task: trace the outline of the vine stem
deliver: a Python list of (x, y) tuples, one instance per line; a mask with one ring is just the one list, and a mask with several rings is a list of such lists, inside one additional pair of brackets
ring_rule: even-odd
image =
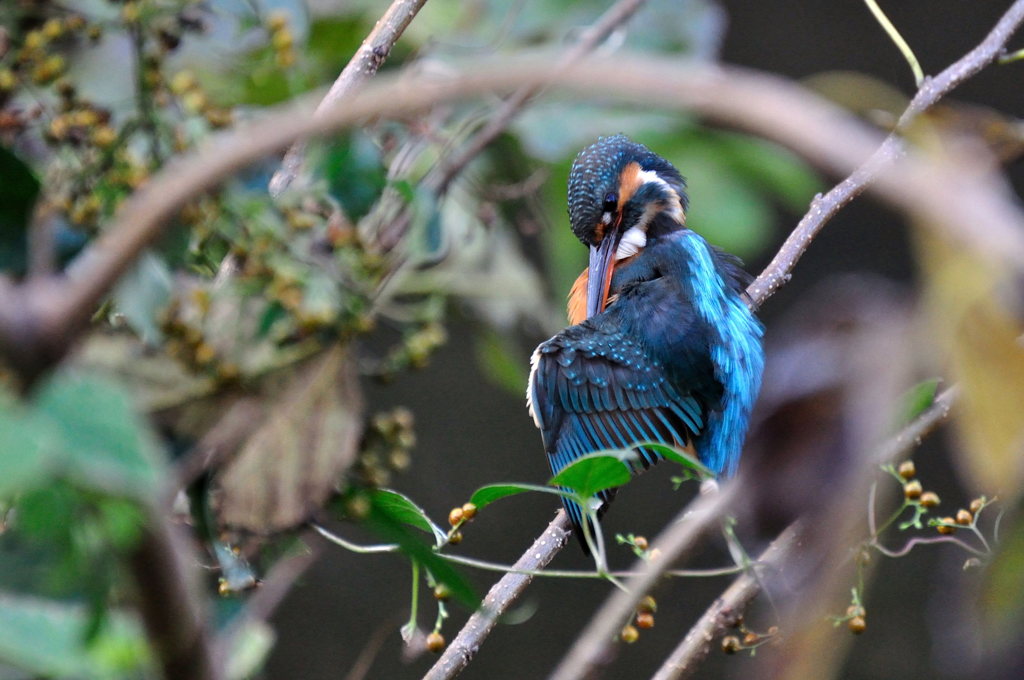
[(875, 0), (864, 0), (872, 13), (889, 37), (896, 45), (908, 63), (913, 73), (916, 84), (919, 88), (924, 80), (924, 73), (913, 51), (894, 25), (880, 7)]

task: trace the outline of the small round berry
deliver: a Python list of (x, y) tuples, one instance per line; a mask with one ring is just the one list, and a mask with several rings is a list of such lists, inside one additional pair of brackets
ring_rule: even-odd
[(984, 497), (980, 497), (972, 500), (969, 506), (969, 509), (972, 514), (977, 514), (984, 506), (985, 501)]
[(457, 530), (452, 532), (448, 538), (448, 543), (452, 545), (456, 545), (462, 542), (463, 538), (463, 533)]
[(955, 523), (954, 518), (950, 517), (945, 517), (940, 520), (943, 524), (937, 525), (936, 529), (938, 533), (946, 535), (951, 534), (955, 532), (955, 526), (948, 526)]
[(472, 503), (467, 502), (461, 507), (464, 519), (469, 520), (473, 519), (476, 515), (478, 510), (476, 505)]
[(956, 519), (956, 523), (962, 525), (966, 526), (972, 523), (974, 518), (971, 512), (965, 509), (961, 509), (957, 511)]
[(445, 638), (438, 631), (434, 631), (427, 636), (426, 641), (426, 647), (430, 652), (439, 653), (444, 650), (446, 643)]
[(851, 632), (855, 634), (862, 634), (866, 629), (866, 619), (862, 616), (855, 616), (848, 621), (848, 627)]
[(907, 499), (914, 500), (920, 498), (923, 491), (921, 483), (917, 480), (913, 480), (906, 483), (903, 488), (904, 495)]
[(638, 604), (637, 609), (638, 612), (648, 612), (653, 613), (657, 611), (657, 606), (655, 598), (647, 594)]
[(637, 641), (639, 637), (639, 631), (634, 625), (627, 625), (621, 630), (620, 637), (624, 643), (632, 644)]
[(464, 510), (460, 507), (456, 507), (451, 509), (448, 517), (449, 523), (453, 526), (458, 525), (464, 518)]
[(723, 638), (721, 644), (722, 651), (727, 654), (734, 654), (742, 649), (739, 637), (730, 635)]
[(940, 504), (940, 498), (935, 492), (929, 491), (921, 493), (920, 501), (921, 505), (928, 508), (936, 506)]
[(438, 583), (435, 587), (433, 592), (434, 598), (440, 601), (447, 601), (451, 596), (451, 589), (444, 583)]
[(742, 644), (747, 647), (755, 645), (760, 641), (760, 636), (753, 632), (747, 632), (743, 639)]
[(637, 549), (646, 551), (648, 548), (648, 543), (647, 539), (643, 536), (636, 536), (634, 539), (633, 544)]
[(916, 474), (916, 468), (914, 462), (911, 460), (907, 460), (900, 463), (898, 467), (898, 475), (905, 480), (911, 480)]
[(654, 627), (655, 623), (653, 614), (649, 612), (642, 612), (637, 614), (635, 618), (637, 627), (641, 629), (649, 629)]

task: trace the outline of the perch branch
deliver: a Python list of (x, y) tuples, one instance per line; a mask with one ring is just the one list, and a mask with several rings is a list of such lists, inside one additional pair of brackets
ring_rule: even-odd
[[(393, 46), (423, 6), (427, 0), (395, 0), (379, 20), (335, 81), (317, 108), (315, 116), (336, 105), (348, 94), (375, 74), (387, 58)], [(277, 197), (295, 180), (301, 170), (305, 155), (305, 142), (297, 141), (286, 152), (280, 168), (272, 176), (269, 185), (270, 194)]]

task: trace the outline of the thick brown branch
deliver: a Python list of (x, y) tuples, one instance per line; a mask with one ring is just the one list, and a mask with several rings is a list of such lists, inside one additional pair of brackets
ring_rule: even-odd
[[(282, 148), (300, 137), (339, 130), (372, 116), (412, 114), (436, 104), (484, 92), (507, 91), (533, 82), (551, 69), (545, 64), (500, 61), (480, 65), (444, 83), (425, 83), (414, 89), (394, 78), (378, 78), (350, 99), (345, 107), (330, 109), (314, 119), (306, 106), (293, 107), (214, 138), (206, 148), (169, 164), (123, 206), (116, 220), (76, 262), (65, 278), (30, 282), (0, 299), (0, 347), (31, 353), (15, 368), (29, 380), (56, 363), (87, 323), (98, 303), (144, 248), (157, 237), (170, 218), (184, 203), (259, 157)], [(593, 59), (548, 76), (550, 82), (569, 90), (651, 101), (652, 105), (687, 108), (718, 122), (734, 125), (779, 142), (824, 167), (842, 173), (857, 165), (881, 144), (877, 134), (843, 112), (785, 80), (743, 69), (681, 64), (675, 61), (619, 55), (614, 59)], [(1024, 217), (990, 176), (990, 172), (963, 159), (925, 159), (913, 152), (879, 172), (872, 189), (894, 206), (908, 212), (962, 244), (1000, 260), (1024, 264)], [(787, 277), (789, 263), (771, 265), (770, 276)], [(947, 201), (944, 187), (958, 185), (959, 201)], [(763, 299), (756, 285), (751, 290), (755, 299)], [(32, 342), (20, 342), (27, 332)]]
[(154, 509), (128, 562), (137, 590), (136, 597), (142, 620), (150, 643), (165, 680), (216, 680), (222, 676), (216, 664), (202, 608), (198, 603), (186, 577), (185, 556), (187, 550), (179, 544), (162, 512)]
[[(393, 46), (423, 6), (427, 0), (395, 0), (384, 14), (376, 23), (374, 28), (340, 74), (317, 108), (317, 114), (338, 104), (342, 99), (375, 74), (388, 56)], [(280, 167), (271, 178), (269, 188), (271, 194), (276, 197), (287, 188), (298, 176), (305, 158), (305, 143), (300, 141), (288, 149)]]
[[(459, 674), (469, 663), (502, 614), (514, 603), (533, 579), (533, 575), (513, 572), (505, 575), (490, 589), (481, 606), (470, 618), (441, 657), (424, 677), (424, 680), (446, 680)], [(516, 562), (513, 568), (523, 571), (535, 571), (544, 568), (567, 543), (570, 535), (569, 522), (563, 510), (560, 510), (544, 532)]]

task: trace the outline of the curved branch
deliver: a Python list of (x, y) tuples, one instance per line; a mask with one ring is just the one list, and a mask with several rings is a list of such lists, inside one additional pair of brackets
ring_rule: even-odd
[[(316, 109), (317, 114), (336, 105), (347, 95), (375, 74), (388, 56), (393, 46), (423, 6), (427, 0), (394, 0), (335, 81)], [(297, 142), (286, 152), (280, 168), (274, 173), (269, 183), (269, 190), (272, 196), (278, 196), (295, 180), (299, 173), (305, 157), (305, 142)]]
[[(690, 64), (669, 60), (618, 55), (613, 59), (593, 59), (553, 73), (548, 63), (498, 61), (480, 64), (445, 82), (420, 84), (415, 90), (395, 77), (376, 79), (345, 103), (313, 118), (309, 105), (290, 106), (253, 123), (215, 136), (205, 148), (172, 162), (123, 205), (116, 220), (73, 265), (65, 278), (33, 281), (6, 291), (0, 302), (0, 347), (9, 355), (20, 353), (15, 367), (28, 382), (57, 363), (88, 322), (97, 304), (143, 249), (155, 240), (171, 218), (186, 202), (258, 158), (281, 149), (300, 137), (337, 131), (373, 117), (409, 115), (440, 103), (486, 92), (505, 91), (538, 81), (578, 92), (647, 100), (653, 105), (692, 110), (714, 121), (739, 127), (778, 142), (822, 166), (839, 173), (848, 172), (880, 145), (880, 135), (840, 110), (784, 79), (744, 69)], [(899, 161), (859, 169), (861, 186), (877, 171), (872, 187), (887, 202), (922, 219), (921, 223), (941, 229), (957, 242), (1001, 260), (1024, 265), (1024, 216), (984, 169), (962, 158), (928, 159), (911, 152)], [(820, 220), (812, 233), (795, 233), (774, 262), (750, 289), (752, 299), (759, 303), (785, 279), (798, 257), (787, 250), (795, 238), (803, 250), (824, 222)], [(948, 201), (945, 190), (957, 185), (959, 201)], [(812, 205), (811, 216), (823, 209), (820, 203)]]

